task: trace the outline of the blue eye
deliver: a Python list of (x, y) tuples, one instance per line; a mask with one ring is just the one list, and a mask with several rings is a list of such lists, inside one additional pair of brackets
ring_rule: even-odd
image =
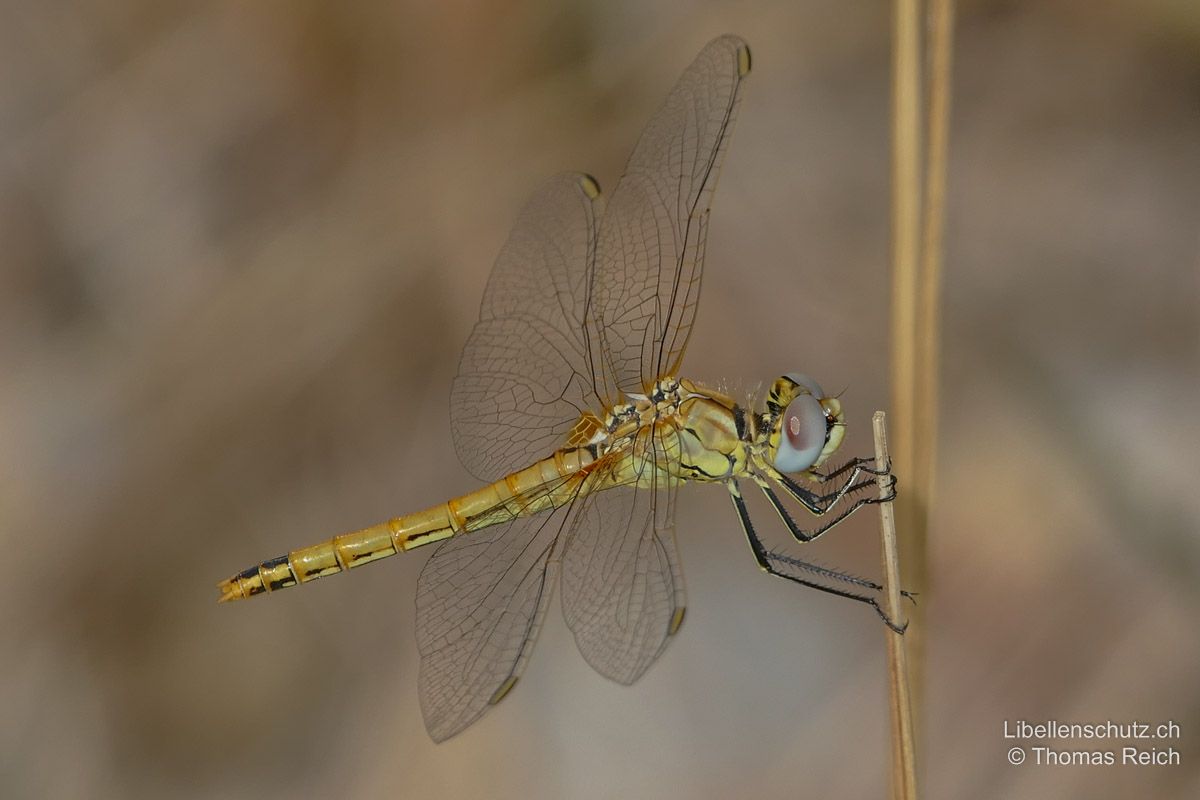
[(820, 456), (826, 443), (827, 422), (825, 413), (817, 397), (803, 393), (791, 402), (782, 415), (780, 441), (774, 459), (774, 466), (781, 471), (787, 473), (801, 472), (812, 467)]

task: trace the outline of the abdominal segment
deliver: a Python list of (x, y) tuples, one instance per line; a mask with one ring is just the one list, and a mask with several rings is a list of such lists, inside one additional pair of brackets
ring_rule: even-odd
[(221, 602), (238, 600), (308, 582), (431, 543), (568, 504), (580, 495), (609, 484), (598, 480), (589, 480), (596, 459), (594, 449), (585, 447), (562, 450), (526, 468), (468, 494), (431, 508), (336, 537), (260, 563), (218, 584)]

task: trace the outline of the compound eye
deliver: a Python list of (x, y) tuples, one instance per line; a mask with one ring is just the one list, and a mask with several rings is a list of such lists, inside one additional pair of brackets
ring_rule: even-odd
[(780, 442), (774, 459), (774, 466), (781, 471), (787, 473), (801, 472), (811, 467), (820, 456), (826, 443), (827, 424), (825, 412), (816, 396), (804, 394), (796, 397), (785, 410), (782, 418)]
[(823, 389), (814, 379), (807, 375), (802, 373), (788, 373), (786, 376), (801, 386), (805, 388), (814, 396), (819, 399), (824, 398), (825, 396)]

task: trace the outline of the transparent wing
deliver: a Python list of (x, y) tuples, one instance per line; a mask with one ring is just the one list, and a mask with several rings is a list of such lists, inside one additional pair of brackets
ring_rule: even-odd
[(582, 411), (597, 407), (584, 322), (596, 234), (596, 216), (601, 203), (598, 184), (585, 174), (567, 174), (554, 177), (541, 186), (524, 207), (493, 268), (481, 305), (480, 317), (465, 346), (451, 393), (451, 416), (454, 441), (460, 460), (474, 476), (489, 482), (524, 467), (560, 447)]
[(556, 512), (521, 518), (449, 540), (439, 546), (422, 571), (417, 592), (417, 638), (421, 657), (418, 686), (421, 706), (429, 736), (439, 743), (472, 724), (509, 691), (525, 667), (557, 579), (557, 566), (552, 558), (556, 540), (570, 511), (561, 508)]
[(686, 603), (682, 569), (674, 537), (674, 488), (640, 489), (617, 487), (594, 494), (577, 515), (562, 557), (562, 603), (564, 615), (585, 660), (602, 675), (623, 684), (633, 683), (653, 664), (681, 623)]
[[(599, 231), (599, 191), (593, 179), (580, 175), (559, 176), (543, 186), (525, 206), (492, 271), (477, 323), (464, 350), (450, 401), (454, 436), (460, 459), (479, 478), (493, 481), (560, 447), (584, 411), (601, 411), (622, 392), (638, 392), (677, 368), (690, 332), (699, 291), (709, 203), (736, 112), (739, 83), (749, 69), (749, 51), (740, 39), (726, 36), (711, 42), (689, 67), (641, 137)], [(519, 519), (448, 541), (437, 550), (422, 572), (418, 594), (418, 638), (421, 655), (420, 696), (429, 734), (439, 742), (471, 724), (510, 689), (526, 663), (557, 575), (556, 541), (569, 521), (571, 533), (562, 556), (564, 613), (586, 660), (601, 673), (624, 684), (634, 682), (655, 660), (682, 620), (685, 595), (673, 529), (673, 487), (611, 488), (545, 516)], [(640, 454), (643, 463), (679, 457), (655, 437), (652, 453)]]
[(592, 297), (605, 373), (601, 395), (615, 397), (615, 391), (645, 393), (659, 377), (676, 373), (689, 337), (700, 290), (709, 206), (738, 109), (740, 83), (751, 67), (748, 47), (740, 38), (727, 35), (710, 42), (689, 66), (644, 131), (609, 202), (600, 227)]

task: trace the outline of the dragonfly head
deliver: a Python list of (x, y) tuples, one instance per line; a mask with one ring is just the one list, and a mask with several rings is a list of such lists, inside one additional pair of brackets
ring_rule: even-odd
[(772, 386), (767, 399), (766, 428), (768, 455), (775, 468), (786, 473), (804, 472), (822, 464), (839, 448), (844, 435), (843, 413), (838, 399), (825, 396), (823, 389), (811, 377), (798, 373), (790, 373), (777, 379)]

